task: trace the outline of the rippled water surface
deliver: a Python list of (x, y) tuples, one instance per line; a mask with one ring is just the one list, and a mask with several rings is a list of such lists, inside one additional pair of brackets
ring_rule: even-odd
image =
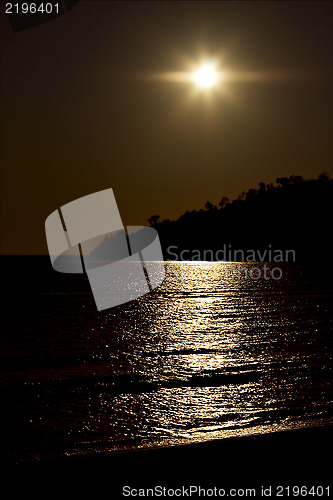
[[(263, 264), (166, 262), (166, 280), (157, 290), (135, 301), (98, 313), (84, 277), (57, 274), (49, 270), (49, 263), (37, 264), (18, 266), (14, 276), (8, 276), (7, 292), (2, 299), (3, 310), (1, 344), (0, 388), (3, 405), (1, 424), (4, 463), (71, 454), (192, 442), (238, 434), (247, 434), (314, 425), (322, 425), (332, 421), (332, 385), (331, 372), (332, 334), (332, 272), (325, 268), (321, 271), (290, 264), (270, 264), (264, 279)], [(272, 279), (271, 270), (278, 266), (282, 271), (281, 279)]]

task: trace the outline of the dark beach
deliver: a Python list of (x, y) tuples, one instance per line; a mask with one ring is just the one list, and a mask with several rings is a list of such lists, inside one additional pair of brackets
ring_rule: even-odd
[[(195, 444), (137, 451), (62, 458), (31, 463), (19, 464), (3, 470), (4, 477), (13, 477), (17, 488), (37, 494), (44, 492), (44, 484), (52, 485), (52, 490), (63, 494), (83, 492), (94, 493), (94, 497), (98, 498), (103, 490), (108, 498), (123, 498), (123, 486), (139, 489), (160, 486), (170, 488), (188, 487), (192, 485), (208, 489), (242, 489), (253, 488), (260, 498), (262, 487), (268, 488), (272, 485), (272, 497), (278, 486), (289, 486), (324, 487), (323, 497), (327, 496), (327, 489), (331, 475), (329, 452), (332, 440), (332, 426), (326, 426), (284, 431), (265, 434), (223, 439)], [(193, 491), (192, 496), (197, 496)]]

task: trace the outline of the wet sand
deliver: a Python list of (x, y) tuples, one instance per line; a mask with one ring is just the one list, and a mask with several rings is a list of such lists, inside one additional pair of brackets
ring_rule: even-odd
[(102, 496), (108, 498), (125, 498), (122, 494), (125, 485), (135, 488), (152, 488), (157, 485), (173, 488), (181, 486), (197, 485), (208, 488), (256, 488), (256, 496), (261, 496), (261, 486), (288, 485), (328, 486), (331, 475), (330, 459), (332, 442), (333, 426), (326, 426), (242, 437), (235, 437), (195, 444), (152, 449), (56, 459), (27, 464), (19, 464), (7, 470), (2, 470), (3, 476), (8, 478), (13, 474), (16, 488), (40, 494), (41, 485), (46, 484), (49, 491), (76, 494), (80, 493), (91, 494), (96, 498)]

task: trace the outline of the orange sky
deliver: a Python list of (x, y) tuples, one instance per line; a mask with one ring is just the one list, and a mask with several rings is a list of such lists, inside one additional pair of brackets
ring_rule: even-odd
[[(332, 6), (330, 2), (257, 2), (253, 1), (221, 2), (117, 2), (81, 1), (67, 14), (45, 24), (13, 34), (1, 3), (1, 252), (5, 254), (38, 254), (47, 252), (44, 228), (45, 218), (59, 206), (86, 194), (113, 187), (124, 224), (144, 224), (149, 216), (158, 213), (164, 218), (175, 218), (186, 210), (201, 208), (208, 199), (217, 204), (223, 195), (232, 198), (261, 182), (273, 182), (277, 177), (293, 174), (316, 178), (320, 172), (331, 172), (332, 158), (333, 75)], [(217, 58), (225, 71), (251, 72), (260, 71), (263, 75), (282, 74), (284, 78), (229, 82), (225, 88), (209, 96), (194, 92), (189, 83), (178, 83), (146, 78), (151, 73), (184, 70), (204, 56)]]

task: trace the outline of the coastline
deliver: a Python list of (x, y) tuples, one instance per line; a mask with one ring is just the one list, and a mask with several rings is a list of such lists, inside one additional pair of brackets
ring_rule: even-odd
[(198, 485), (205, 487), (259, 488), (274, 485), (287, 485), (329, 486), (331, 471), (328, 457), (333, 434), (333, 425), (327, 425), (255, 435), (228, 438), (198, 443), (130, 451), (115, 452), (84, 456), (75, 456), (52, 459), (31, 463), (22, 463), (2, 470), (8, 478), (13, 471), (16, 480), (23, 479), (24, 488), (32, 487), (35, 493), (36, 482), (41, 478), (56, 489), (65, 487), (86, 492), (95, 488), (108, 488), (108, 497), (121, 499), (123, 486), (128, 485), (134, 488), (152, 488), (157, 485), (173, 488), (186, 485)]

